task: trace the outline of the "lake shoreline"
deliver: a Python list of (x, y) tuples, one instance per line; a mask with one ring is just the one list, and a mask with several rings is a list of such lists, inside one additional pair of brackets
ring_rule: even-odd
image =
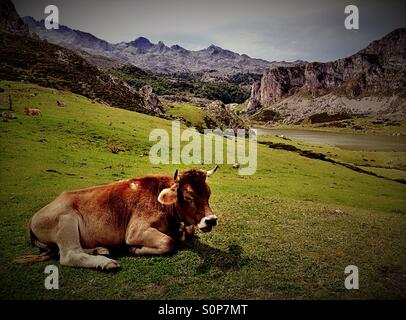
[(261, 123), (252, 122), (251, 127), (270, 130), (275, 130), (273, 129), (282, 130), (295, 129), (322, 132), (347, 133), (350, 133), (358, 135), (373, 135), (402, 136), (402, 135), (406, 136), (406, 121), (401, 122), (401, 124), (397, 126), (391, 125), (373, 125), (373, 119), (358, 119), (354, 119), (355, 123), (360, 126), (356, 129), (352, 127), (343, 127), (330, 125), (329, 123), (321, 124), (282, 124), (268, 125)]

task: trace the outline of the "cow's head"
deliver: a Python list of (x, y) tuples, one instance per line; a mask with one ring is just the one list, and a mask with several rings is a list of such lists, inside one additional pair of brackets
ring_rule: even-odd
[(165, 205), (170, 205), (174, 204), (177, 211), (180, 217), (186, 224), (195, 225), (204, 232), (209, 232), (217, 223), (217, 217), (209, 206), (209, 200), (211, 191), (207, 183), (207, 178), (217, 170), (218, 166), (216, 166), (213, 170), (207, 171), (196, 169), (192, 169), (184, 172), (178, 175), (178, 171), (176, 170), (174, 178), (175, 182), (172, 186), (161, 191), (158, 198), (159, 202)]

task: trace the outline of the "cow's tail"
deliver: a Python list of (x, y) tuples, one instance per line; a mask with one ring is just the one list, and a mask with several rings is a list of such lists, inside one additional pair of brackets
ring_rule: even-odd
[(30, 240), (32, 245), (39, 248), (41, 251), (41, 253), (37, 255), (26, 255), (17, 257), (14, 261), (17, 263), (22, 263), (39, 262), (46, 261), (51, 259), (55, 256), (55, 252), (52, 247), (39, 241), (38, 239), (33, 232), (31, 228), (31, 221), (30, 219), (29, 228), (29, 234)]
[(25, 263), (40, 262), (47, 261), (53, 258), (54, 256), (54, 252), (50, 251), (45, 251), (38, 255), (26, 255), (17, 257), (14, 261), (17, 263), (21, 264)]

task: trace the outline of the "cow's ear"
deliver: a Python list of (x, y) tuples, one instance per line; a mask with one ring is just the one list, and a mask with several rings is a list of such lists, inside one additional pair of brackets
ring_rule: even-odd
[(177, 190), (179, 185), (180, 184), (176, 183), (169, 188), (163, 189), (160, 193), (158, 197), (158, 201), (162, 204), (167, 205), (174, 204), (177, 200)]

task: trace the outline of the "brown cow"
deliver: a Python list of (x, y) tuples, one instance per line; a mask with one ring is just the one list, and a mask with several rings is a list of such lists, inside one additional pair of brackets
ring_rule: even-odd
[(41, 110), (36, 108), (24, 108), (24, 114), (31, 116), (42, 115)]
[(16, 262), (44, 261), (50, 259), (59, 249), (60, 263), (67, 266), (107, 269), (119, 268), (118, 262), (105, 256), (110, 254), (105, 247), (126, 246), (133, 255), (143, 255), (164, 254), (174, 252), (176, 240), (183, 239), (185, 232), (194, 234), (194, 225), (204, 232), (210, 231), (217, 223), (217, 218), (209, 205), (210, 189), (206, 181), (207, 177), (216, 171), (217, 167), (207, 172), (199, 169), (192, 169), (182, 173), (178, 177), (177, 170), (174, 177), (153, 175), (130, 179), (107, 185), (69, 192), (64, 192), (48, 205), (41, 209), (31, 218), (29, 229), (32, 243), (44, 252), (39, 255), (19, 257)]

